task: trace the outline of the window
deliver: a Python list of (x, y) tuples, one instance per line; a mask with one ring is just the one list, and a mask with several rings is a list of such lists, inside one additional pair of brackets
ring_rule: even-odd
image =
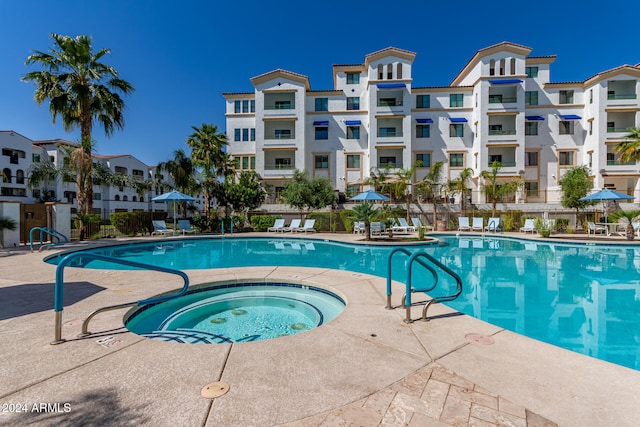
[(396, 157), (394, 156), (385, 156), (379, 158), (379, 166), (382, 167), (395, 167), (396, 165)]
[(234, 130), (234, 141), (240, 141), (241, 139), (241, 129), (237, 128), (235, 129)]
[(449, 166), (452, 167), (463, 167), (464, 165), (464, 154), (462, 153), (451, 153), (449, 157)]
[(559, 165), (562, 166), (573, 166), (574, 164), (574, 152), (572, 151), (562, 151), (558, 152)]
[(496, 60), (492, 59), (490, 61), (489, 75), (492, 76), (496, 75), (495, 74), (495, 61)]
[(573, 135), (574, 133), (574, 122), (572, 121), (560, 121), (559, 124), (559, 134), (562, 135)]
[(562, 104), (573, 104), (574, 102), (574, 91), (572, 90), (561, 90), (559, 93), (559, 103)]
[(510, 73), (511, 75), (515, 75), (516, 73), (516, 62), (515, 58), (511, 58), (510, 61)]
[(384, 76), (383, 71), (383, 65), (381, 64), (379, 64), (377, 68), (378, 72), (378, 80), (382, 80)]
[(16, 173), (16, 184), (24, 184), (24, 171), (22, 170), (17, 170)]
[(244, 128), (243, 130), (242, 128), (242, 141), (248, 141), (249, 139), (249, 130), (248, 128)]
[(359, 110), (360, 108), (360, 101), (359, 97), (348, 97), (347, 100), (347, 110)]
[(243, 100), (242, 103), (242, 112), (244, 113), (248, 113), (249, 111), (249, 101), (247, 100)]
[(430, 136), (430, 125), (416, 125), (416, 138), (429, 138)]
[(315, 101), (315, 111), (328, 111), (328, 98), (316, 98)]
[(360, 126), (348, 126), (347, 129), (347, 139), (360, 139)]
[(2, 172), (2, 179), (4, 183), (11, 183), (12, 172), (9, 168), (5, 168)]
[(359, 84), (360, 82), (360, 74), (358, 73), (347, 73), (346, 76), (347, 84)]
[(126, 195), (124, 195), (122, 199), (124, 201), (128, 201), (128, 196)]
[(417, 95), (416, 100), (416, 108), (430, 108), (430, 95)]
[(396, 128), (394, 127), (382, 127), (380, 128), (379, 129), (378, 136), (381, 137), (393, 137), (397, 136), (396, 133)]
[(32, 156), (32, 162), (37, 163), (41, 162), (40, 161), (40, 154), (33, 153)]
[(525, 105), (538, 105), (538, 91), (525, 91)]
[(536, 122), (525, 122), (525, 135), (529, 136), (533, 136), (538, 135), (538, 123)]
[(290, 139), (291, 137), (291, 130), (287, 129), (276, 129), (275, 132), (275, 139)]
[(498, 125), (489, 125), (489, 135), (498, 135), (502, 134), (502, 125), (500, 124), (496, 124)]
[(235, 102), (234, 100), (234, 113), (240, 113), (241, 111), (241, 102), (240, 100), (236, 100)]
[(415, 162), (421, 162), (422, 166), (420, 167), (424, 167), (427, 168), (431, 166), (431, 153), (416, 153), (415, 160)]
[(502, 95), (500, 94), (496, 94), (492, 95), (489, 95), (489, 103), (491, 104), (498, 103), (502, 103)]
[(593, 121), (589, 121), (589, 135), (592, 135), (593, 131)]
[(495, 162), (502, 164), (502, 155), (488, 155), (489, 165), (493, 164)]
[(592, 88), (589, 92), (589, 103), (592, 104), (593, 102), (593, 90)]
[(115, 195), (114, 200), (116, 201), (120, 201), (120, 197), (119, 195)]
[(539, 69), (537, 66), (532, 66), (530, 67), (525, 67), (525, 71), (527, 78), (537, 78)]
[(327, 140), (328, 138), (328, 127), (315, 127), (315, 139), (318, 140)]
[(464, 135), (464, 125), (462, 124), (450, 124), (450, 137), (463, 137)]
[(525, 166), (538, 166), (538, 152), (525, 152)]
[(275, 101), (275, 108), (276, 110), (285, 109), (291, 109), (292, 107), (291, 101), (287, 100), (285, 101)]
[(450, 107), (463, 107), (463, 94), (450, 94)]
[(316, 155), (315, 158), (315, 168), (318, 169), (328, 169), (328, 155)]
[(505, 75), (505, 60), (504, 58), (500, 60), (500, 65), (499, 74), (501, 75)]
[(529, 197), (539, 197), (538, 182), (535, 182), (531, 181), (529, 182), (525, 182), (525, 188), (526, 196)]
[(250, 141), (254, 141), (256, 140), (255, 135), (255, 128), (251, 128), (250, 131)]
[(360, 156), (361, 155), (358, 154), (354, 155), (347, 155), (347, 168), (350, 169), (360, 169)]
[(615, 132), (615, 122), (607, 122), (607, 132)]
[(250, 100), (250, 112), (254, 113), (255, 111), (255, 100)]
[(276, 158), (275, 161), (275, 168), (278, 169), (291, 169), (292, 165), (291, 158)]
[(393, 64), (388, 64), (387, 67), (387, 79), (389, 80), (393, 79)]
[(398, 63), (396, 67), (396, 79), (402, 79), (403, 75), (403, 72), (402, 63)]

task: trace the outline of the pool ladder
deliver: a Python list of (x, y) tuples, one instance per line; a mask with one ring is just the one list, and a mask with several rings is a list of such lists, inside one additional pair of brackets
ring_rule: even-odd
[[(428, 321), (427, 312), (430, 306), (434, 304), (455, 300), (462, 292), (462, 281), (458, 274), (457, 274), (429, 254), (421, 251), (413, 253), (403, 248), (395, 248), (389, 255), (387, 259), (388, 272), (387, 276), (386, 291), (387, 298), (386, 309), (394, 309), (391, 303), (392, 289), (391, 291), (392, 263), (393, 255), (400, 252), (408, 256), (407, 264), (407, 276), (405, 284), (406, 287), (405, 294), (402, 299), (402, 304), (406, 310), (405, 323), (412, 323), (411, 312), (412, 303), (411, 296), (413, 292), (422, 292), (426, 293), (435, 289), (438, 284), (438, 273), (432, 264), (453, 278), (456, 282), (456, 292), (451, 295), (435, 297), (427, 301), (423, 308), (421, 320)], [(413, 286), (412, 266), (415, 261), (428, 270), (432, 274), (433, 282), (432, 286), (421, 287)]]
[(88, 331), (88, 327), (90, 320), (98, 314), (102, 312), (138, 305), (154, 304), (162, 302), (184, 295), (188, 289), (189, 285), (189, 280), (187, 275), (183, 272), (178, 270), (120, 259), (97, 254), (81, 252), (76, 252), (65, 256), (58, 262), (56, 273), (56, 278), (54, 296), (55, 327), (53, 345), (60, 344), (66, 341), (62, 336), (61, 328), (62, 324), (63, 301), (64, 287), (64, 268), (73, 260), (80, 258), (79, 263), (70, 266), (83, 267), (82, 263), (87, 259), (96, 260), (133, 267), (145, 270), (152, 270), (177, 275), (184, 279), (184, 284), (181, 290), (176, 293), (133, 302), (104, 307), (94, 311), (84, 320), (82, 327), (82, 332), (78, 337), (85, 337), (92, 334)]
[[(56, 246), (64, 244), (69, 242), (68, 237), (54, 229), (49, 227), (35, 227), (30, 230), (30, 249), (33, 253), (34, 231), (39, 231), (39, 237), (40, 243), (39, 252), (41, 252), (43, 248), (51, 246)], [(43, 245), (43, 235), (47, 235), (51, 236), (51, 242)]]

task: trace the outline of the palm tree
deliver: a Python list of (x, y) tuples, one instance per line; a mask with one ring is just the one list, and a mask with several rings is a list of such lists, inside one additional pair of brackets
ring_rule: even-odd
[(209, 218), (210, 202), (213, 195), (214, 186), (218, 182), (216, 178), (223, 176), (226, 164), (224, 148), (227, 144), (227, 139), (225, 134), (218, 131), (217, 126), (209, 124), (202, 124), (200, 128), (193, 126), (194, 131), (187, 140), (187, 145), (192, 148), (191, 157), (195, 166), (201, 168), (202, 172), (202, 184), (204, 188), (204, 201), (205, 205), (204, 210), (205, 217)]
[(361, 204), (357, 205), (352, 209), (354, 216), (354, 221), (364, 221), (365, 224), (366, 240), (371, 240), (371, 233), (370, 226), (371, 222), (377, 218), (379, 214), (379, 209), (375, 207), (372, 203), (366, 202)]
[(410, 214), (410, 204), (412, 195), (410, 191), (407, 191), (412, 182), (415, 175), (417, 169), (422, 166), (422, 162), (420, 161), (413, 164), (411, 168), (402, 168), (398, 169), (395, 173), (396, 177), (395, 181), (393, 185), (394, 189), (394, 193), (398, 196), (403, 195), (405, 196), (406, 210), (406, 218), (409, 222)]
[(120, 78), (114, 68), (101, 62), (102, 57), (111, 52), (107, 48), (93, 52), (90, 36), (82, 35), (75, 38), (51, 33), (54, 44), (48, 53), (36, 51), (26, 59), (26, 65), (40, 64), (44, 70), (29, 72), (21, 80), (36, 83), (34, 99), (38, 105), (49, 99), (49, 108), (54, 124), (60, 115), (65, 130), (69, 131), (79, 127), (81, 134), (80, 152), (74, 158), (82, 165), (76, 177), (78, 204), (79, 212), (83, 214), (92, 214), (93, 192), (91, 179), (92, 130), (95, 121), (102, 126), (106, 135), (110, 136), (114, 130), (123, 128), (124, 124), (123, 112), (125, 105), (119, 93), (130, 94), (135, 90), (131, 84)]
[(424, 188), (428, 198), (432, 202), (433, 210), (433, 225), (436, 226), (437, 218), (437, 207), (440, 200), (441, 191), (443, 184), (441, 181), (444, 162), (440, 161), (433, 164), (424, 179), (416, 184), (419, 187)]
[[(195, 178), (196, 171), (194, 164), (189, 156), (181, 149), (174, 150), (174, 158), (165, 162), (162, 162), (157, 165), (156, 174), (160, 174), (162, 171), (166, 171), (172, 178), (176, 190), (189, 195), (194, 195), (197, 191), (198, 184)], [(186, 216), (186, 202), (182, 208)]]
[(17, 227), (17, 222), (14, 220), (10, 218), (4, 217), (0, 217), (0, 248), (4, 248), (2, 243), (3, 239), (3, 234), (4, 230), (14, 231)]
[(516, 192), (523, 184), (522, 180), (518, 179), (518, 180), (503, 182), (498, 183), (498, 175), (502, 166), (501, 162), (495, 161), (491, 164), (491, 171), (482, 171), (481, 175), (485, 180), (481, 187), (485, 193), (488, 202), (492, 203), (492, 217), (496, 217), (496, 210), (497, 202), (501, 200), (508, 195)]
[(628, 130), (630, 133), (626, 136), (624, 140), (616, 144), (615, 150), (620, 154), (620, 160), (623, 162), (631, 162), (640, 161), (640, 128), (629, 128)]
[(625, 218), (628, 222), (625, 232), (627, 240), (634, 240), (635, 230), (633, 224), (636, 221), (640, 218), (640, 210), (636, 210), (628, 211), (620, 210), (610, 215), (610, 217), (613, 221), (617, 221), (623, 218)]
[(465, 207), (464, 204), (468, 189), (467, 185), (469, 181), (473, 175), (473, 168), (466, 168), (461, 171), (458, 177), (448, 182), (448, 186), (449, 190), (454, 194), (460, 194), (460, 207), (461, 213), (463, 212)]

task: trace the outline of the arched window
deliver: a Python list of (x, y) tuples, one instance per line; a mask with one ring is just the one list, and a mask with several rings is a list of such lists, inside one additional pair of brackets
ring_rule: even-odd
[(490, 65), (489, 74), (490, 76), (494, 76), (495, 74), (495, 60), (493, 59), (490, 60)]
[(499, 74), (501, 75), (505, 75), (505, 60), (504, 58), (500, 60), (500, 67)]
[(12, 173), (10, 169), (9, 168), (5, 168), (4, 170), (3, 168), (3, 172), (2, 176), (3, 182), (7, 183), (11, 183)]
[(114, 200), (116, 201), (120, 201), (120, 197), (119, 195), (115, 195)]
[(384, 65), (380, 64), (378, 66), (378, 79), (381, 80), (383, 79), (383, 66)]
[(510, 63), (510, 73), (511, 75), (515, 75), (516, 73), (516, 60), (515, 58), (511, 58)]
[(388, 64), (387, 67), (387, 79), (389, 80), (393, 79), (393, 64)]
[(134, 195), (132, 198), (133, 203), (134, 202), (137, 202), (137, 197)]
[(126, 195), (124, 195), (122, 200), (124, 201), (128, 201), (128, 196)]
[(141, 196), (139, 201), (142, 202), (144, 202), (144, 198), (145, 197)]
[(16, 183), (19, 184), (24, 184), (24, 171), (22, 170), (17, 170), (16, 173)]
[(403, 77), (403, 72), (402, 63), (398, 63), (397, 65), (396, 74), (396, 79), (402, 79)]

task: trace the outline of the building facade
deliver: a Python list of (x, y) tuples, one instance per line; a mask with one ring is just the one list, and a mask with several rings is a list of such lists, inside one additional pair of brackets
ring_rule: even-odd
[(640, 203), (640, 168), (638, 163), (622, 163), (613, 147), (628, 134), (627, 128), (640, 126), (640, 67), (627, 65), (602, 72), (582, 82), (551, 82), (550, 70), (556, 56), (530, 56), (531, 48), (506, 42), (478, 50), (448, 87), (417, 86), (413, 85), (412, 70), (415, 53), (392, 47), (366, 55), (363, 64), (333, 65), (334, 88), (330, 90), (312, 90), (307, 76), (280, 69), (252, 78), (253, 91), (241, 93), (223, 93), (226, 103), (226, 126), (230, 152), (239, 170), (254, 169), (273, 187), (268, 201), (277, 201), (279, 192), (295, 169), (306, 170), (313, 176), (326, 176), (338, 191), (350, 196), (362, 190), (366, 179), (377, 169), (390, 168), (391, 172), (421, 162), (413, 180), (422, 180), (435, 162), (444, 162), (443, 181), (454, 179), (467, 167), (473, 171), (472, 194), (474, 203), (484, 203), (482, 171), (489, 171), (494, 160), (501, 162), (499, 180), (523, 179), (526, 187), (510, 201), (525, 203), (558, 203), (561, 195), (559, 182), (564, 172), (574, 166), (588, 165), (596, 188), (610, 188), (633, 196)]

